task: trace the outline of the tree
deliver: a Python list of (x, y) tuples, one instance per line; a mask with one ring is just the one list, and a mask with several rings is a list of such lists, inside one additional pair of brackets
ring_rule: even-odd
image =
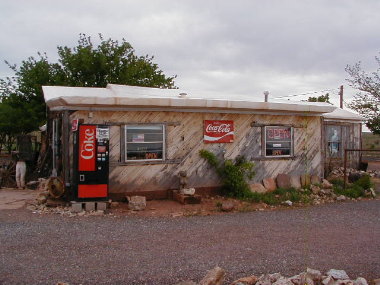
[(366, 124), (369, 129), (375, 134), (380, 134), (380, 57), (375, 57), (376, 62), (379, 66), (375, 72), (370, 73), (363, 71), (361, 67), (361, 63), (359, 62), (351, 66), (347, 64), (346, 71), (350, 77), (347, 81), (348, 81), (350, 86), (354, 88), (359, 90), (349, 105), (349, 107), (355, 110), (362, 116), (366, 119)]
[[(46, 121), (46, 108), (42, 91), (42, 85), (54, 85), (88, 87), (104, 87), (109, 83), (162, 88), (176, 88), (174, 84), (175, 76), (169, 77), (165, 76), (151, 56), (137, 56), (132, 46), (124, 38), (121, 42), (110, 39), (104, 40), (101, 34), (99, 34), (100, 43), (96, 46), (92, 43), (91, 38), (83, 34), (80, 34), (77, 47), (57, 46), (59, 61), (51, 64), (46, 54), (38, 53), (38, 58), (30, 57), (21, 63), (20, 67), (6, 63), (15, 73), (15, 77), (0, 81), (0, 93), (1, 104), (8, 105), (0, 107), (0, 117), (7, 117), (10, 108), (17, 109), (17, 113), (23, 112), (29, 120), (28, 122), (21, 120), (26, 124), (20, 131), (25, 132), (30, 129), (30, 122), (35, 130)], [(12, 97), (9, 102), (3, 99)]]
[(326, 102), (331, 104), (332, 103), (328, 100), (330, 99), (329, 97), (329, 93), (325, 93), (327, 94), (316, 97), (309, 97), (307, 101), (310, 102)]

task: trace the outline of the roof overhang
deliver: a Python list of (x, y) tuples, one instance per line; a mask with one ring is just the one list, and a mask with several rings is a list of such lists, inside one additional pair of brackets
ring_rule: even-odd
[(236, 97), (224, 98), (187, 96), (183, 97), (179, 97), (180, 91), (177, 89), (165, 89), (116, 85), (110, 84), (105, 88), (75, 87), (51, 86), (43, 86), (43, 90), (45, 101), (51, 111), (74, 110), (141, 110), (198, 112), (248, 113), (272, 113), (288, 115), (320, 116), (320, 115), (334, 111), (336, 107), (326, 103), (292, 102), (288, 101), (280, 102), (257, 102), (245, 98), (231, 99)]

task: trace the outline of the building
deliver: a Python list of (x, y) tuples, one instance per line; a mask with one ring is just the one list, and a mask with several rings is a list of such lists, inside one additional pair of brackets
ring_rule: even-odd
[[(189, 187), (194, 187), (200, 192), (216, 189), (221, 183), (213, 170), (199, 155), (200, 149), (208, 149), (220, 157), (232, 160), (241, 154), (255, 163), (256, 174), (252, 182), (259, 181), (266, 177), (276, 177), (278, 173), (299, 174), (309, 173), (323, 177), (328, 148), (330, 155), (342, 154), (343, 140), (332, 141), (324, 138), (335, 121), (339, 127), (338, 134), (344, 137), (346, 123), (360, 125), (358, 118), (351, 121), (327, 114), (334, 114), (336, 107), (326, 103), (293, 102), (289, 101), (277, 102), (257, 102), (244, 98), (220, 98), (216, 95), (200, 96), (182, 93), (177, 89), (164, 89), (126, 86), (109, 84), (106, 88), (95, 88), (44, 86), (43, 90), (48, 109), (48, 127), (53, 149), (53, 172), (62, 177), (68, 192), (75, 198), (81, 187), (84, 192), (89, 191), (102, 192), (106, 186), (111, 199), (123, 199), (127, 193), (143, 195), (152, 198), (166, 198), (170, 190), (177, 189), (179, 184), (178, 172), (182, 170), (187, 173)], [(95, 131), (97, 143), (96, 163), (100, 163), (98, 168), (81, 161), (83, 157), (92, 157), (93, 141)], [(78, 135), (78, 126), (99, 125), (97, 129), (85, 129), (83, 135)], [(100, 189), (94, 186), (98, 178), (107, 175), (107, 180)], [(359, 134), (356, 129), (350, 133), (354, 138), (355, 146), (359, 141)], [(90, 186), (80, 185), (86, 178), (87, 173), (91, 178)], [(88, 145), (77, 146), (81, 139), (89, 141)], [(91, 176), (89, 170), (99, 172)]]

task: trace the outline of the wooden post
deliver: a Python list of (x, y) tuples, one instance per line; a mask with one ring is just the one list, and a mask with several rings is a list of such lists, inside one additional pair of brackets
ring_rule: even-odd
[(340, 97), (340, 108), (343, 109), (343, 85), (342, 86), (341, 84), (339, 93)]
[(62, 166), (63, 170), (64, 186), (65, 188), (70, 185), (70, 161), (69, 146), (70, 130), (69, 115), (69, 111), (65, 110), (64, 112), (63, 110), (62, 123), (62, 156), (63, 164)]

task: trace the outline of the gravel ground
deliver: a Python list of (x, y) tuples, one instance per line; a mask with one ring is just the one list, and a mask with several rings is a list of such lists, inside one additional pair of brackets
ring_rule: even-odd
[(205, 275), (206, 271), (218, 265), (227, 271), (229, 280), (252, 274), (279, 272), (287, 276), (298, 273), (309, 267), (325, 271), (331, 268), (345, 269), (352, 279), (360, 276), (371, 279), (380, 277), (380, 199), (370, 201), (350, 202), (297, 209), (230, 214), (200, 217), (162, 218), (112, 217), (63, 217), (56, 215), (34, 215), (26, 209), (0, 211), (0, 284), (56, 284), (59, 280), (71, 284), (173, 284), (182, 280), (190, 280), (198, 281)]

